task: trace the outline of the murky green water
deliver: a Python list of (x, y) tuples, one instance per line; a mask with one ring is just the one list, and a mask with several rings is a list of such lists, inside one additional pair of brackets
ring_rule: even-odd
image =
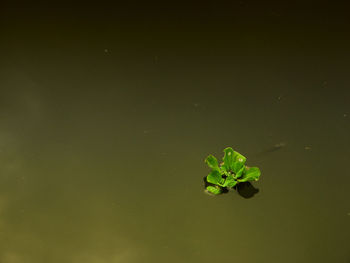
[[(73, 11), (66, 16), (59, 16), (61, 10), (31, 17), (32, 9), (9, 9), (2, 13), (2, 29), (0, 75), (0, 263), (35, 263), (182, 262), (350, 262), (350, 205), (348, 161), (350, 154), (349, 62), (348, 37), (339, 30), (326, 34), (333, 24), (320, 25), (316, 23), (291, 25), (283, 29), (273, 23), (285, 22), (283, 10), (275, 16), (269, 13), (270, 20), (258, 19), (254, 22), (247, 23), (248, 9), (243, 6), (235, 21), (218, 20), (214, 23), (183, 22), (148, 20), (144, 17), (131, 23), (124, 16), (120, 21), (110, 14), (95, 21), (92, 12), (78, 16)], [(225, 146), (231, 146), (248, 158), (248, 164), (261, 167), (261, 180), (253, 184), (260, 191), (248, 200), (234, 192), (216, 197), (208, 196), (203, 190), (203, 177), (209, 172), (203, 161), (209, 153), (219, 156)], [(272, 151), (274, 144), (285, 143), (279, 150)]]

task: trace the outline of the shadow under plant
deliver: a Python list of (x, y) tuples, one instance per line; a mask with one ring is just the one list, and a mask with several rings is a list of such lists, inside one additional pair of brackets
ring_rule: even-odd
[(246, 157), (235, 151), (231, 147), (227, 147), (229, 148), (224, 149), (224, 153), (223, 162), (219, 165), (217, 159), (212, 155), (208, 156), (205, 161), (212, 170), (204, 179), (206, 189), (209, 193), (217, 195), (223, 193), (227, 193), (229, 188), (237, 190), (240, 195), (245, 198), (250, 198), (256, 194), (259, 190), (255, 188), (249, 181), (257, 181), (259, 178), (261, 173), (259, 167), (249, 167), (245, 165)]
[[(238, 194), (242, 197), (247, 199), (251, 198), (260, 191), (259, 190), (259, 189), (255, 187), (249, 182), (245, 182), (238, 184), (234, 187), (232, 189), (236, 190)], [(207, 176), (203, 177), (204, 184), (204, 188), (207, 189), (208, 186), (212, 185), (214, 185), (207, 182)], [(230, 191), (226, 188), (223, 188), (222, 190), (222, 194), (225, 194), (229, 192)]]

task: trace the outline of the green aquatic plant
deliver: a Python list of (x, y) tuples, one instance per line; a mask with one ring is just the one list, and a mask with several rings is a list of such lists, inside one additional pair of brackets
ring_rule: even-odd
[(223, 161), (220, 165), (217, 159), (213, 155), (209, 155), (205, 160), (206, 164), (212, 169), (206, 178), (206, 180), (209, 184), (206, 188), (209, 192), (216, 195), (222, 193), (224, 189), (228, 188), (232, 188), (241, 182), (256, 181), (259, 179), (261, 173), (259, 167), (249, 167), (245, 165), (246, 157), (235, 151), (230, 147), (224, 148), (224, 154)]

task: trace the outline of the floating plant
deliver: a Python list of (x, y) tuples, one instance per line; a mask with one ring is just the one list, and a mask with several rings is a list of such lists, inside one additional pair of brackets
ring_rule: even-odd
[(213, 155), (209, 155), (205, 160), (206, 163), (212, 170), (206, 178), (209, 185), (206, 187), (207, 191), (213, 194), (217, 195), (222, 193), (225, 189), (230, 188), (234, 188), (238, 184), (243, 182), (256, 181), (259, 179), (261, 173), (259, 167), (249, 167), (245, 165), (246, 157), (235, 151), (231, 147), (227, 147), (229, 148), (224, 149), (224, 154), (223, 161), (220, 165), (217, 159)]

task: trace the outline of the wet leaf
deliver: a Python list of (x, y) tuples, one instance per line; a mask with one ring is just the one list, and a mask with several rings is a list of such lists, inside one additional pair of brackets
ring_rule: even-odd
[(207, 186), (206, 190), (207, 188), (207, 192), (208, 191), (213, 194), (217, 195), (222, 193), (222, 191), (220, 187), (211, 186)]
[(247, 168), (244, 174), (241, 179), (238, 179), (239, 182), (256, 181), (259, 179), (261, 173), (259, 168), (257, 167), (250, 167), (252, 168)]
[(225, 152), (223, 159), (223, 166), (226, 171), (231, 171), (233, 168), (233, 164), (234, 160), (233, 158), (234, 152), (232, 148), (230, 147), (228, 147), (224, 149), (224, 154)]
[(224, 184), (222, 185), (225, 187), (231, 187), (231, 188), (235, 186), (237, 183), (237, 182), (232, 175), (231, 175), (227, 177)]
[(218, 171), (220, 170), (217, 159), (212, 155), (209, 155), (205, 160), (206, 164), (212, 169), (214, 170), (218, 170)]
[(236, 179), (241, 177), (243, 174), (246, 168), (244, 165), (243, 165), (240, 170), (236, 173), (234, 178), (236, 178)]
[(220, 172), (216, 170), (212, 170), (207, 177), (207, 182), (218, 185), (221, 185), (223, 180), (223, 178), (221, 176)]
[(246, 161), (246, 157), (239, 153), (235, 151), (234, 150), (233, 157), (232, 170), (236, 175), (244, 166)]

